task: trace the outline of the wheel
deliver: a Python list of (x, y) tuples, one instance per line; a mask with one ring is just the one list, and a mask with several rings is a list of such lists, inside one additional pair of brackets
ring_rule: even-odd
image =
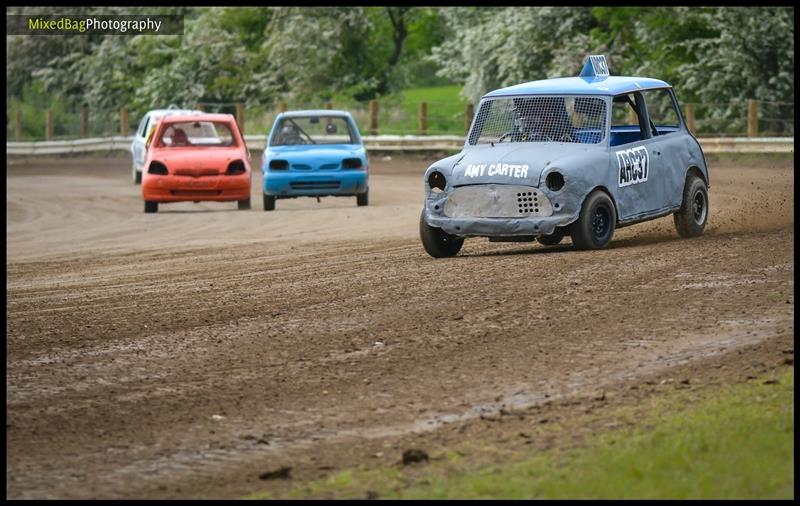
[(265, 195), (263, 197), (264, 211), (270, 211), (275, 210), (275, 203), (276, 199), (275, 196)]
[(563, 239), (565, 235), (564, 231), (560, 231), (556, 230), (553, 234), (547, 235), (541, 235), (536, 238), (541, 244), (549, 246), (556, 245), (560, 243)]
[(584, 201), (579, 218), (571, 227), (571, 236), (575, 247), (582, 250), (604, 248), (611, 240), (615, 229), (616, 219), (615, 209), (612, 201), (606, 193), (600, 190), (595, 190)]
[(144, 212), (147, 213), (156, 213), (158, 210), (158, 202), (150, 201), (145, 201), (144, 206)]
[(247, 199), (237, 201), (237, 204), (238, 210), (247, 210), (251, 209), (251, 200), (249, 196)]
[(673, 215), (675, 226), (680, 236), (686, 238), (700, 236), (703, 232), (707, 221), (709, 204), (707, 189), (705, 182), (695, 174), (691, 174), (687, 176), (683, 194), (683, 198), (681, 208)]
[(441, 228), (429, 226), (425, 221), (424, 216), (424, 209), (420, 219), (420, 234), (422, 243), (425, 250), (428, 254), (435, 258), (441, 258), (455, 256), (460, 250), (465, 239), (444, 232)]
[(357, 195), (357, 206), (367, 206), (368, 204), (368, 191)]
[(133, 183), (136, 184), (141, 184), (142, 174), (141, 172), (136, 169), (136, 167), (135, 162), (132, 166), (132, 175)]

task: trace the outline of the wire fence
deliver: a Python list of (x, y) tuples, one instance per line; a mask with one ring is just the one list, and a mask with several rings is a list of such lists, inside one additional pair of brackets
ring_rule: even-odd
[[(363, 135), (465, 135), (474, 115), (474, 105), (469, 103), (437, 101), (412, 103), (388, 99), (345, 103), (278, 103), (267, 106), (246, 106), (242, 104), (202, 102), (197, 104), (183, 104), (188, 108), (196, 108), (209, 112), (234, 114), (246, 134), (267, 134), (279, 112), (289, 110), (316, 109), (333, 109), (350, 111)], [(123, 108), (111, 111), (94, 111), (88, 108), (71, 109), (62, 106), (56, 109), (40, 110), (29, 107), (13, 108), (7, 111), (7, 140), (25, 141), (62, 140), (119, 135), (132, 135), (145, 111)], [(698, 137), (786, 137), (794, 135), (794, 102), (742, 101), (690, 103), (683, 104), (683, 112), (689, 129)]]

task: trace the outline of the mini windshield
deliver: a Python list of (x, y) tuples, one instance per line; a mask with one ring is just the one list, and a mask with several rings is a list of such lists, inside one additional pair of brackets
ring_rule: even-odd
[(229, 124), (222, 122), (200, 121), (188, 121), (171, 123), (164, 128), (158, 146), (165, 147), (228, 147), (237, 145)]
[(298, 117), (285, 117), (275, 126), (270, 144), (275, 146), (282, 145), (327, 144), (357, 144), (356, 136), (352, 130), (346, 118), (339, 116), (302, 116)]
[(525, 97), (501, 98), (485, 100), (479, 109), (469, 140), (470, 144), (513, 142), (560, 142), (594, 144), (601, 142), (605, 136), (606, 118), (606, 102), (602, 98), (590, 96), (523, 96)]

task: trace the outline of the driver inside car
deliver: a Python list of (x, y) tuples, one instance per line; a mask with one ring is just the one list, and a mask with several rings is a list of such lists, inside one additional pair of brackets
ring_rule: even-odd
[(522, 102), (514, 108), (515, 124), (518, 134), (514, 140), (529, 141), (553, 141), (557, 142), (564, 141), (572, 142), (573, 138), (573, 127), (562, 100), (545, 97)]
[(295, 127), (295, 126), (290, 123), (285, 123), (281, 129), (279, 139), (279, 143), (284, 144), (301, 144), (302, 140), (299, 133)]
[(171, 138), (171, 146), (186, 146), (190, 145), (188, 137), (186, 133), (183, 129), (178, 128), (173, 131)]

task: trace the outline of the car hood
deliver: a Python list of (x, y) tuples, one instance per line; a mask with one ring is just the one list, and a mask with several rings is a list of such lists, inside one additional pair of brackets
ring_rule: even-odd
[(343, 158), (350, 157), (363, 157), (364, 153), (364, 149), (359, 145), (340, 145), (297, 145), (268, 147), (268, 159), (272, 160), (277, 159), (285, 159), (294, 163), (318, 163), (322, 161), (341, 162)]
[(568, 157), (573, 157), (591, 149), (582, 145), (571, 143), (511, 143), (507, 144), (483, 145), (472, 147), (464, 152), (454, 165), (447, 181), (453, 186), (476, 184), (518, 184), (535, 186), (539, 184), (541, 173), (548, 167)]

